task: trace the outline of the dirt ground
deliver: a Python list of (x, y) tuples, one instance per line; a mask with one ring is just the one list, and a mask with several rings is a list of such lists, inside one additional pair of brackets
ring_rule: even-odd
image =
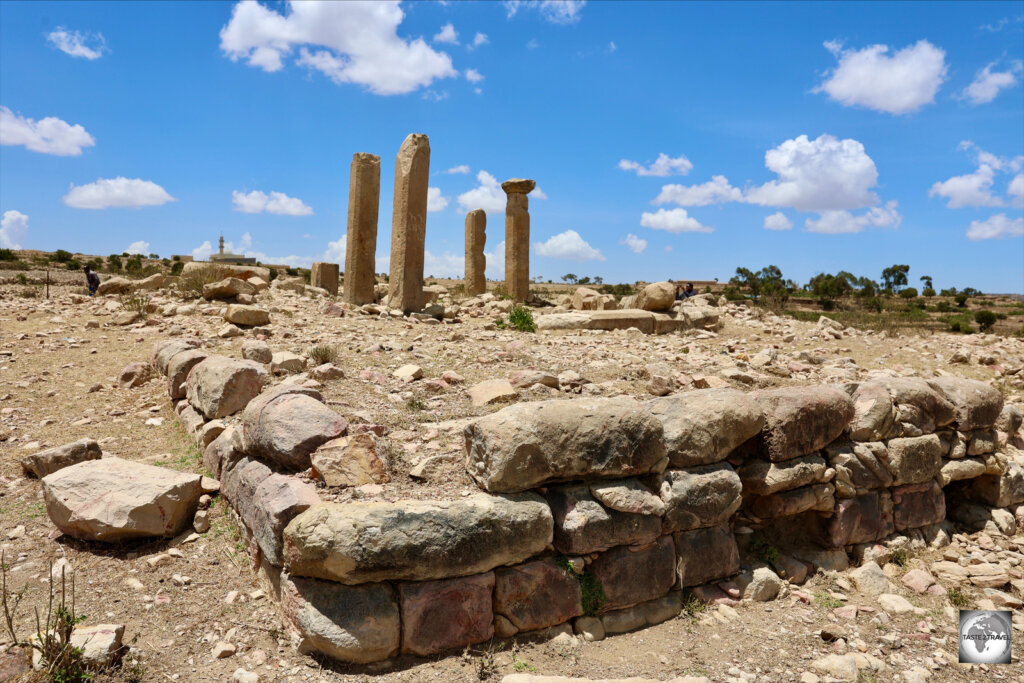
[[(45, 609), (50, 563), (64, 557), (74, 570), (77, 610), (88, 623), (123, 623), (131, 649), (122, 669), (102, 679), (157, 681), (225, 681), (239, 668), (257, 673), (263, 681), (479, 681), (518, 672), (599, 677), (645, 676), (662, 680), (683, 675), (707, 676), (712, 680), (798, 681), (816, 659), (831, 653), (859, 650), (878, 657), (886, 669), (861, 675), (863, 681), (903, 680), (902, 673), (920, 667), (935, 681), (1024, 680), (1019, 664), (988, 669), (957, 664), (956, 621), (947, 597), (904, 592), (919, 610), (876, 625), (877, 602), (821, 574), (775, 601), (690, 613), (648, 629), (571, 646), (541, 638), (486, 642), (463, 652), (428, 658), (403, 657), (363, 668), (323, 662), (298, 654), (287, 637), (274, 605), (259, 588), (237, 529), (222, 499), (213, 500), (211, 530), (189, 544), (164, 540), (116, 545), (80, 542), (60, 534), (46, 516), (39, 481), (23, 476), (20, 456), (85, 437), (98, 439), (105, 454), (201, 473), (200, 454), (173, 415), (164, 384), (156, 379), (137, 389), (119, 389), (115, 378), (129, 362), (148, 360), (156, 339), (195, 335), (211, 350), (238, 357), (243, 337), (220, 339), (215, 332), (224, 322), (215, 315), (151, 316), (154, 324), (112, 327), (105, 301), (71, 296), (79, 287), (54, 285), (49, 300), (21, 298), (12, 284), (0, 288), (0, 538), (12, 590), (26, 590), (16, 622), (21, 634), (33, 628), (32, 608)], [(273, 349), (304, 353), (317, 343), (337, 346), (345, 377), (320, 387), (330, 406), (351, 420), (385, 425), (390, 482), (370, 499), (458, 497), (476, 489), (462, 468), (461, 426), (466, 418), (495, 411), (501, 406), (472, 407), (463, 387), (527, 368), (582, 374), (605, 395), (624, 393), (646, 398), (651, 364), (664, 364), (687, 377), (715, 375), (724, 368), (749, 369), (745, 361), (768, 345), (809, 368), (786, 377), (753, 372), (753, 382), (731, 381), (740, 388), (862, 379), (872, 370), (931, 376), (941, 370), (995, 382), (1010, 401), (1021, 402), (1024, 340), (986, 335), (933, 334), (895, 338), (858, 334), (825, 340), (806, 322), (723, 315), (724, 328), (712, 339), (680, 334), (658, 337), (621, 333), (526, 334), (487, 328), (491, 317), (465, 317), (457, 325), (426, 325), (366, 316), (326, 317), (321, 301), (278, 293), (269, 303), (274, 320), (269, 341)], [(465, 379), (438, 393), (400, 382), (390, 373), (407, 362), (422, 366), (425, 379), (453, 370)], [(915, 549), (905, 566), (890, 565), (895, 584), (904, 571), (942, 559), (944, 549)], [(425, 456), (448, 456), (427, 482), (411, 479), (408, 471)], [(1024, 536), (996, 539), (1000, 550), (1024, 564)], [(522, 391), (519, 400), (573, 397), (566, 393), (540, 388)], [(234, 656), (214, 660), (211, 649), (221, 639), (237, 645)], [(993, 362), (949, 365), (955, 350)], [(146, 559), (171, 550), (173, 563), (151, 569)], [(836, 615), (837, 605), (865, 607), (851, 620)], [(353, 491), (320, 491), (324, 499), (347, 500)], [(971, 601), (984, 597), (978, 588), (960, 586)], [(979, 541), (958, 536), (965, 554)], [(1014, 630), (1016, 653), (1024, 652), (1019, 629)], [(0, 633), (0, 653), (8, 639)]]

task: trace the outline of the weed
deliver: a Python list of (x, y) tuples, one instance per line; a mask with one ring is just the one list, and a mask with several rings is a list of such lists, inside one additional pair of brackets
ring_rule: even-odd
[(595, 575), (589, 572), (578, 573), (565, 555), (555, 557), (555, 562), (580, 583), (584, 614), (588, 616), (597, 616), (608, 599), (600, 579)]
[(427, 405), (420, 397), (413, 395), (406, 402), (406, 406), (409, 410), (414, 411), (422, 411), (427, 409)]
[(0, 249), (0, 261), (17, 261), (18, 258), (11, 249)]
[(753, 554), (765, 563), (774, 565), (778, 560), (778, 550), (772, 544), (762, 537), (756, 537), (751, 540), (749, 548)]
[(682, 611), (688, 616), (692, 618), (708, 610), (708, 603), (700, 599), (692, 591), (688, 589), (684, 591), (682, 598)]
[(318, 344), (311, 347), (308, 353), (308, 356), (315, 366), (336, 362), (339, 353), (337, 346), (326, 344)]
[(510, 311), (508, 317), (508, 326), (511, 328), (521, 332), (535, 332), (537, 328), (532, 312), (529, 308), (516, 304)]
[(188, 274), (182, 273), (177, 284), (178, 293), (181, 298), (187, 300), (201, 298), (203, 293), (203, 286), (217, 282), (229, 276), (229, 272), (219, 268), (208, 267), (191, 271)]
[(957, 587), (953, 587), (947, 590), (947, 596), (950, 603), (953, 606), (960, 609), (968, 608), (973, 606), (973, 601), (968, 593)]
[(909, 559), (909, 555), (905, 549), (900, 548), (893, 551), (891, 558), (892, 563), (900, 567), (906, 567)]
[(517, 672), (525, 672), (523, 671), (533, 672), (537, 671), (536, 667), (530, 664), (525, 660), (520, 659), (517, 654), (513, 654), (512, 661), (512, 667)]
[(504, 283), (500, 283), (496, 285), (492, 293), (499, 300), (510, 300), (511, 298), (508, 292), (506, 285)]
[(144, 314), (148, 312), (151, 299), (149, 295), (143, 292), (133, 291), (119, 297), (121, 310), (130, 311)]
[(829, 609), (835, 609), (843, 606), (843, 602), (824, 591), (819, 591), (814, 594), (815, 603), (822, 607)]
[(27, 285), (28, 281), (27, 276), (23, 273), (18, 273), (15, 277), (17, 282), (22, 285)]
[(145, 680), (146, 674), (146, 669), (142, 664), (135, 660), (131, 660), (122, 664), (121, 674), (126, 683), (141, 683)]

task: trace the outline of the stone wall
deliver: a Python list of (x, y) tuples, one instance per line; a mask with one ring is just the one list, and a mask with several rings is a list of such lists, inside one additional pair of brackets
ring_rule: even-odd
[(193, 366), (183, 381), (176, 355), (196, 353), (186, 343), (164, 341), (154, 353), (154, 365), (176, 375), (168, 386), (182, 420), (204, 448), (204, 465), (222, 481), (222, 490), (249, 535), (251, 558), (304, 650), (351, 662), (372, 662), (400, 654), (430, 655), (490, 639), (570, 624), (581, 634), (624, 632), (664, 621), (680, 613), (687, 592), (709, 601), (737, 595), (752, 577), (741, 564), (754, 540), (773, 543), (780, 552), (768, 561), (779, 575), (795, 583), (816, 569), (842, 569), (876, 543), (898, 534), (933, 539), (945, 533), (947, 515), (969, 524), (1005, 523), (997, 511), (1024, 503), (1024, 455), (1020, 451), (1020, 412), (985, 383), (957, 378), (885, 378), (857, 384), (796, 387), (746, 393), (730, 389), (706, 389), (638, 402), (629, 397), (558, 400), (516, 404), (470, 422), (465, 429), (466, 469), (482, 491), (455, 501), (321, 502), (313, 485), (288, 473), (317, 467), (323, 448), (348, 453), (340, 467), (351, 476), (373, 477), (367, 450), (347, 451), (348, 425), (313, 389), (283, 385), (252, 393), (265, 378), (249, 362), (209, 356)]

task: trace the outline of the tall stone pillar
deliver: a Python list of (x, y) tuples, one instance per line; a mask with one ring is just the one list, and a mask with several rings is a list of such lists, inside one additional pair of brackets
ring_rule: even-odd
[(374, 303), (376, 278), (375, 261), (380, 185), (380, 156), (366, 153), (355, 153), (351, 162), (344, 285), (344, 300), (355, 305)]
[(484, 252), (486, 236), (486, 215), (484, 209), (476, 209), (469, 212), (466, 217), (465, 224), (465, 289), (467, 294), (472, 296), (483, 294), (486, 290), (486, 280), (485, 276), (486, 260)]
[(510, 179), (501, 184), (507, 195), (505, 226), (506, 230), (505, 241), (505, 256), (506, 286), (509, 294), (513, 301), (520, 302), (525, 301), (529, 294), (529, 275), (530, 221), (527, 196), (536, 186), (535, 180), (526, 179)]
[(335, 296), (338, 292), (339, 277), (339, 267), (337, 263), (321, 262), (315, 262), (312, 264), (311, 277), (311, 286), (325, 289)]
[(389, 287), (389, 305), (406, 313), (422, 310), (424, 303), (424, 257), (430, 151), (428, 136), (423, 134), (410, 134), (402, 144), (396, 158), (393, 209), (392, 236)]

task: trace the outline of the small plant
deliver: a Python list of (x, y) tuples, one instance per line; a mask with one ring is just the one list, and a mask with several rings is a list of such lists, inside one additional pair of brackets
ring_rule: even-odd
[(565, 555), (555, 557), (555, 562), (580, 583), (584, 614), (588, 616), (597, 616), (608, 599), (600, 579), (595, 575), (585, 571), (579, 574)]
[(120, 304), (121, 310), (130, 311), (144, 314), (148, 312), (151, 297), (147, 294), (139, 291), (132, 291), (128, 293), (120, 296)]
[(171, 267), (171, 275), (180, 275), (184, 267), (184, 263), (179, 260), (174, 262)]
[(122, 269), (122, 261), (120, 256), (116, 254), (111, 254), (107, 259), (108, 269), (114, 272), (120, 272)]
[(822, 607), (829, 609), (835, 609), (843, 606), (843, 602), (824, 591), (815, 592), (815, 603)]
[(335, 345), (321, 344), (317, 344), (309, 349), (308, 356), (315, 366), (317, 366), (329, 363), (334, 363), (338, 357), (338, 349)]
[(981, 332), (987, 332), (993, 327), (998, 318), (994, 312), (987, 310), (979, 310), (974, 313), (974, 319), (978, 324)]
[(203, 293), (203, 287), (207, 284), (211, 284), (220, 280), (227, 276), (221, 269), (215, 268), (202, 268), (193, 271), (186, 275), (182, 275), (177, 284), (178, 295), (185, 300), (201, 298)]
[(66, 262), (66, 269), (72, 271), (81, 270), (82, 266), (81, 262), (76, 259), (72, 259)]
[(53, 257), (53, 260), (59, 263), (67, 263), (72, 259), (73, 255), (69, 252), (62, 249), (57, 249)]
[(15, 276), (18, 283), (22, 285), (28, 285), (28, 279), (24, 273), (19, 273)]
[(778, 560), (778, 550), (770, 543), (762, 537), (757, 537), (752, 539), (749, 547), (751, 553), (767, 564), (775, 564)]
[(133, 274), (141, 273), (142, 269), (142, 262), (140, 257), (135, 256), (128, 259), (125, 263), (125, 269), (126, 273)]
[(414, 411), (421, 411), (427, 409), (427, 405), (420, 397), (413, 395), (406, 402), (406, 406), (409, 410)]
[(961, 609), (972, 607), (973, 602), (968, 594), (964, 591), (957, 587), (948, 588), (947, 596), (951, 605), (954, 607)]
[(682, 611), (691, 618), (708, 610), (708, 604), (696, 596), (691, 590), (687, 589), (683, 594), (682, 599)]
[(906, 567), (909, 559), (909, 555), (905, 549), (900, 548), (893, 551), (891, 558), (892, 563), (900, 567)]
[(0, 249), (0, 261), (17, 261), (18, 259), (12, 250), (4, 248), (5, 249)]
[(526, 660), (520, 659), (518, 655), (513, 654), (512, 661), (512, 667), (517, 672), (522, 672), (526, 671), (531, 672), (535, 672), (538, 670), (533, 665), (529, 664)]

